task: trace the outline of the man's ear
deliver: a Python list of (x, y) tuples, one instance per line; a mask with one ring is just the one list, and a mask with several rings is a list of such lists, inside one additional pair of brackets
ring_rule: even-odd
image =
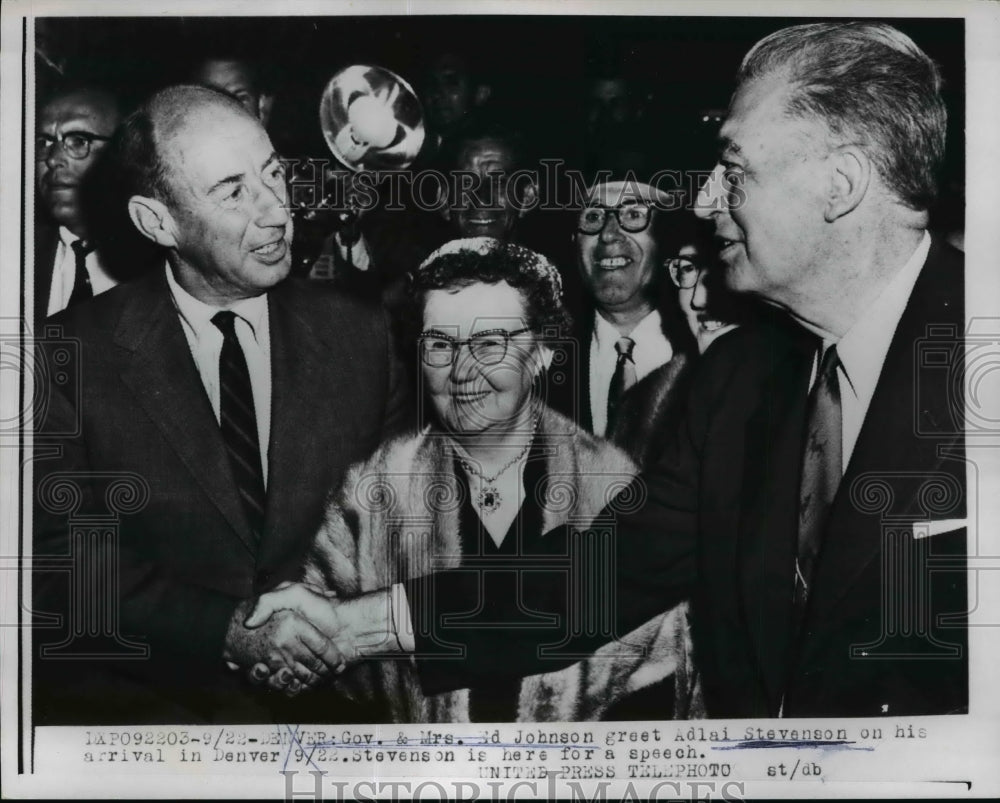
[(270, 121), (274, 100), (274, 95), (270, 93), (260, 93), (258, 101), (258, 118), (262, 126), (266, 129)]
[(865, 197), (871, 180), (872, 164), (866, 153), (855, 145), (846, 145), (835, 148), (828, 157), (829, 173), (829, 184), (824, 215), (827, 222), (833, 222), (854, 210)]
[(156, 199), (143, 196), (136, 195), (129, 198), (128, 209), (131, 220), (140, 233), (158, 245), (170, 248), (176, 247), (177, 243), (176, 238), (177, 226), (171, 214), (164, 203)]
[(478, 84), (476, 87), (473, 100), (475, 106), (481, 106), (488, 101), (492, 93), (492, 87), (487, 84)]

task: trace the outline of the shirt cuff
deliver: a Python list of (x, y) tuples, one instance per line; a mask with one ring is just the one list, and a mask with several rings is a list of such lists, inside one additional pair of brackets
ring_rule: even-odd
[(391, 585), (390, 594), (390, 601), (393, 631), (403, 652), (413, 653), (415, 649), (415, 643), (409, 605), (404, 585), (400, 583)]
[(334, 240), (340, 259), (345, 262), (350, 262), (355, 269), (362, 271), (368, 270), (371, 260), (369, 249), (364, 234), (360, 235), (358, 240), (349, 248), (342, 241), (340, 232), (336, 232), (334, 236)]

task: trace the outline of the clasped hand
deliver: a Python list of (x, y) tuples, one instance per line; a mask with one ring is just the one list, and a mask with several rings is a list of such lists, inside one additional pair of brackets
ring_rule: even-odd
[(236, 650), (228, 650), (227, 661), (243, 668), (249, 667), (248, 678), (254, 684), (267, 683), (269, 688), (291, 695), (312, 687), (332, 674), (340, 674), (348, 664), (374, 652), (389, 651), (398, 645), (391, 628), (387, 592), (378, 592), (347, 601), (338, 600), (335, 593), (323, 591), (307, 584), (286, 582), (239, 607), (231, 623), (227, 646), (235, 644)]

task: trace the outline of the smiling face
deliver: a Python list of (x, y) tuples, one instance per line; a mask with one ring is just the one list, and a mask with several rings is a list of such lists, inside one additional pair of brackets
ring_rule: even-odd
[[(579, 265), (584, 283), (599, 308), (607, 312), (622, 313), (652, 310), (652, 302), (648, 289), (655, 275), (659, 251), (653, 235), (655, 216), (660, 213), (653, 208), (648, 225), (642, 232), (627, 232), (621, 228), (616, 216), (608, 209), (603, 228), (596, 234), (576, 233)], [(626, 189), (619, 198), (596, 198), (596, 203), (620, 203), (621, 207), (645, 203), (632, 190)]]
[[(678, 301), (690, 330), (697, 340), (699, 352), (703, 353), (715, 338), (735, 327), (714, 317), (709, 310), (709, 289), (707, 284), (708, 272), (702, 269), (698, 274), (697, 284), (690, 288), (678, 288)], [(685, 245), (679, 249), (678, 256), (686, 258), (697, 264), (703, 256), (699, 254), (698, 247), (694, 245)]]
[(462, 149), (456, 170), (473, 173), (480, 179), (468, 197), (453, 198), (447, 215), (457, 230), (457, 236), (464, 238), (486, 236), (502, 239), (509, 235), (522, 212), (513, 194), (513, 188), (508, 185), (506, 178), (515, 168), (514, 156), (510, 147), (497, 139), (488, 137), (468, 142)]
[(286, 277), (291, 265), (292, 222), (287, 210), (287, 192), (284, 170), (265, 131), (257, 121), (230, 102), (221, 100), (201, 102), (159, 146), (167, 171), (167, 182), (171, 193), (166, 205), (172, 220), (177, 280), (188, 292), (207, 303), (218, 305), (261, 294)]
[[(79, 236), (83, 235), (84, 223), (80, 201), (80, 186), (86, 174), (94, 164), (106, 142), (93, 141), (89, 155), (82, 159), (75, 159), (68, 156), (63, 145), (58, 143), (49, 148), (47, 158), (36, 161), (36, 179), (39, 198), (56, 222)], [(73, 132), (110, 137), (118, 124), (120, 116), (116, 103), (109, 95), (98, 91), (83, 90), (53, 98), (40, 112), (37, 123), (37, 133), (53, 139)]]
[(790, 118), (785, 112), (790, 86), (783, 73), (768, 73), (741, 86), (733, 97), (728, 117), (720, 133), (722, 149), (718, 164), (699, 194), (696, 211), (701, 217), (712, 218), (723, 247), (720, 255), (726, 266), (726, 285), (735, 290), (751, 292), (781, 305), (790, 306), (802, 293), (831, 250), (823, 216), (825, 183), (823, 166), (826, 156), (826, 128), (817, 120)]
[[(458, 434), (492, 433), (502, 435), (525, 430), (529, 426), (532, 413), (532, 386), (548, 355), (546, 347), (539, 345), (530, 331), (510, 338), (504, 358), (496, 364), (485, 365), (473, 358), (467, 345), (463, 345), (450, 366), (434, 367), (421, 363), (425, 385), (438, 418), (448, 430)], [(425, 294), (422, 331), (462, 341), (481, 332), (515, 332), (527, 326), (525, 305), (522, 293), (505, 282), (494, 284), (476, 283), (463, 288), (431, 290)]]

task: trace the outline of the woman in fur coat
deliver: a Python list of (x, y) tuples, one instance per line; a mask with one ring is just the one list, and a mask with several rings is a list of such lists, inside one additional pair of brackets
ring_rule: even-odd
[[(469, 626), (489, 626), (491, 593), (510, 595), (517, 576), (508, 568), (530, 554), (532, 541), (567, 521), (585, 527), (638, 473), (634, 462), (616, 446), (588, 434), (543, 404), (541, 378), (553, 358), (549, 341), (567, 327), (558, 272), (545, 258), (522, 247), (485, 237), (453, 241), (431, 255), (412, 277), (408, 320), (420, 361), (420, 379), (431, 422), (421, 432), (384, 443), (369, 460), (354, 467), (328, 507), (326, 518), (308, 555), (300, 585), (287, 586), (263, 596), (253, 618), (262, 622), (270, 610), (295, 606), (309, 616), (304, 597), (315, 607), (329, 606), (330, 597), (349, 598), (437, 570), (467, 566), (481, 571), (484, 604)], [(688, 718), (701, 714), (700, 694), (691, 652), (686, 604), (680, 604), (567, 668), (488, 686), (425, 696), (411, 661), (383, 658), (359, 664), (336, 681), (341, 691), (369, 706), (380, 722), (461, 722), (598, 720), (628, 695), (657, 683), (664, 689), (662, 705), (645, 718)]]

